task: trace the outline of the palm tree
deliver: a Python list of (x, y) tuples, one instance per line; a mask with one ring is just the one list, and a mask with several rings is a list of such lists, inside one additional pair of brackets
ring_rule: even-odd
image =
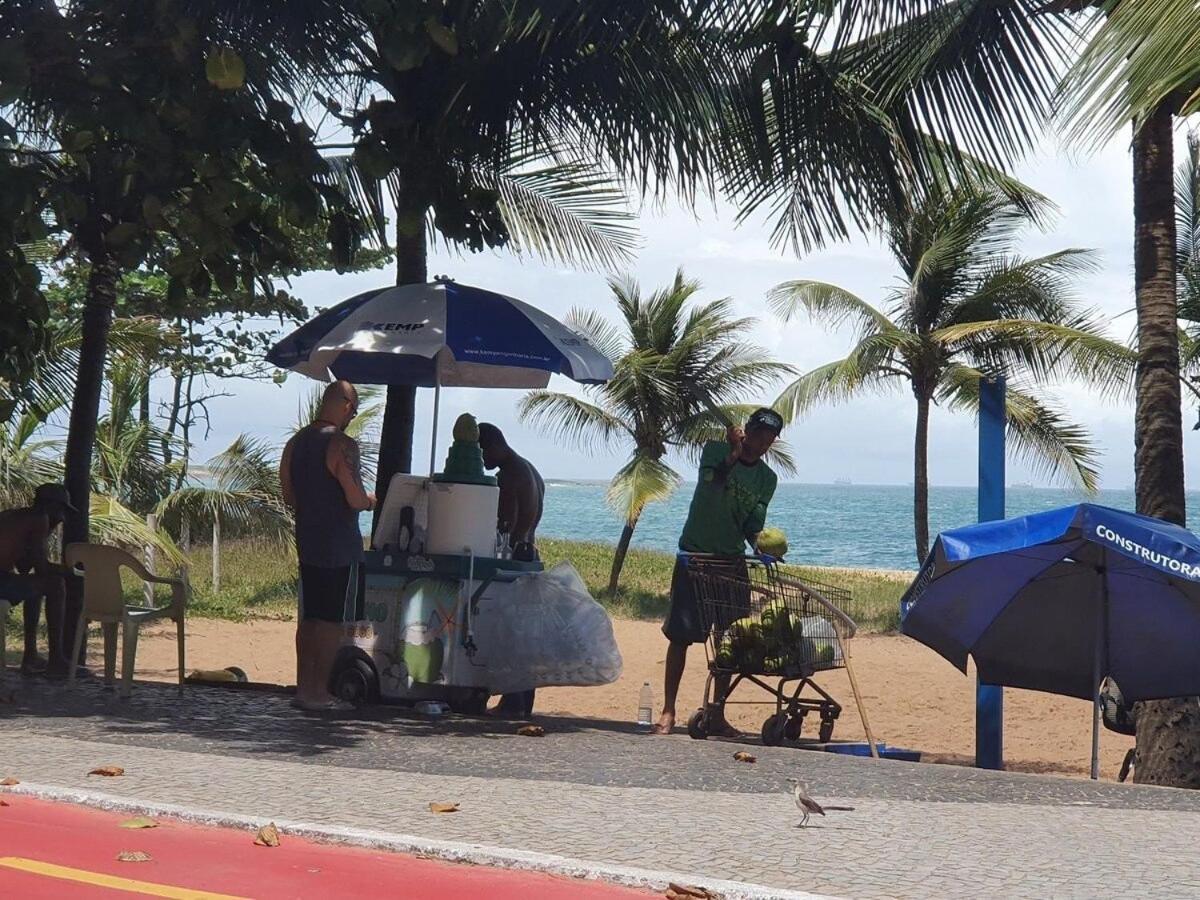
[(1177, 169), (1175, 187), (1177, 231), (1176, 274), (1178, 305), (1178, 317), (1185, 322), (1185, 328), (1180, 332), (1181, 374), (1183, 386), (1200, 398), (1200, 390), (1196, 385), (1200, 375), (1200, 132), (1191, 131), (1188, 136), (1188, 153)]
[(205, 465), (207, 482), (186, 484), (165, 497), (158, 506), (157, 512), (163, 524), (171, 526), (184, 537), (185, 544), (190, 542), (190, 530), (193, 525), (212, 526), (212, 590), (220, 591), (220, 544), (223, 525), (285, 543), (292, 531), (292, 516), (283, 501), (278, 476), (277, 449), (265, 442), (243, 434), (236, 437), (229, 446)]
[[(615, 375), (607, 384), (587, 389), (587, 398), (544, 390), (531, 392), (522, 400), (521, 416), (586, 449), (632, 444), (630, 459), (611, 480), (606, 499), (625, 520), (611, 570), (609, 592), (615, 593), (633, 533), (645, 506), (670, 496), (682, 479), (665, 459), (672, 449), (695, 456), (706, 441), (724, 435), (723, 417), (730, 420), (745, 417), (749, 410), (739, 405), (748, 393), (762, 389), (794, 370), (770, 360), (764, 351), (746, 340), (752, 320), (735, 317), (729, 298), (691, 305), (701, 285), (678, 272), (671, 285), (644, 298), (638, 285), (630, 279), (613, 279), (609, 283), (621, 315), (622, 328), (615, 327), (594, 311), (574, 311), (567, 321), (615, 361)], [(776, 465), (789, 473), (795, 469), (785, 447), (777, 444), (772, 453)]]
[(1036, 397), (1023, 379), (1036, 383), (1059, 373), (1084, 377), (1099, 391), (1120, 390), (1131, 370), (1130, 351), (1104, 337), (1099, 326), (1070, 297), (1070, 279), (1093, 266), (1086, 251), (1067, 250), (1031, 260), (1015, 256), (1015, 238), (1020, 228), (1032, 220), (1029, 208), (1045, 207), (1034, 195), (1021, 205), (997, 189), (970, 183), (926, 197), (888, 225), (885, 236), (904, 276), (878, 307), (835, 285), (806, 280), (781, 283), (770, 293), (773, 306), (786, 319), (802, 310), (832, 326), (851, 324), (858, 328), (857, 344), (847, 357), (810, 371), (787, 388), (777, 402), (784, 414), (793, 418), (820, 401), (844, 401), (863, 392), (903, 386), (914, 394), (917, 412), (914, 452), (914, 532), (918, 565), (928, 553), (928, 426), (933, 403), (977, 413), (981, 378), (997, 374), (1008, 375), (1007, 410), (1009, 436), (1020, 453), (1085, 490), (1096, 490), (1096, 453), (1085, 431)]
[(42, 435), (43, 419), (27, 409), (20, 416), (0, 424), (0, 510), (24, 505), (32, 501), (34, 489), (41, 483), (62, 481), (61, 441)]
[[(1064, 84), (1068, 119), (1074, 123), (1074, 137), (1105, 141), (1133, 122), (1134, 248), (1138, 354), (1135, 420), (1135, 490), (1138, 511), (1181, 524), (1187, 522), (1182, 427), (1180, 300), (1177, 290), (1189, 274), (1178, 272), (1173, 131), (1174, 115), (1186, 116), (1200, 110), (1200, 86), (1193, 65), (1200, 28), (1194, 5), (1186, 0), (1107, 0), (1098, 4), (1103, 20)], [(1138, 705), (1135, 781), (1200, 789), (1200, 719), (1195, 698), (1147, 702)], [(1195, 233), (1183, 235), (1180, 245), (1194, 243)], [(1182, 356), (1191, 356), (1190, 341), (1184, 341)]]
[[(885, 109), (850, 68), (858, 59), (815, 54), (810, 47), (842, 44), (847, 37), (825, 3), (771, 0), (725, 0), (715, 3), (578, 2), (468, 0), (415, 27), (387, 3), (362, 6), (363, 30), (350, 49), (369, 86), (352, 85), (325, 106), (355, 133), (354, 168), (344, 176), (366, 206), (381, 210), (379, 182), (386, 184), (395, 211), (398, 284), (425, 281), (427, 243), (432, 234), (469, 249), (510, 246), (565, 260), (611, 268), (626, 259), (635, 239), (622, 204), (624, 191), (674, 193), (691, 203), (697, 190), (721, 188), (750, 213), (766, 204), (779, 212), (783, 230), (808, 246), (866, 224), (918, 172), (928, 146), (901, 103)], [(377, 494), (382, 498), (392, 472), (411, 466), (412, 387), (391, 386), (383, 425)], [(1025, 102), (1046, 91), (1016, 71), (1006, 83), (1024, 91)], [(1026, 32), (1002, 23), (991, 30), (1023, 47)], [(893, 109), (905, 119), (898, 125), (888, 118)], [(847, 12), (866, 17), (858, 3)]]

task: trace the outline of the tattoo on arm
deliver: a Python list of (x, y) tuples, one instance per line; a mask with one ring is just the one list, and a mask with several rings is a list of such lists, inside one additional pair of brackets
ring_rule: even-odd
[(358, 486), (362, 488), (361, 462), (359, 450), (357, 444), (354, 440), (347, 438), (341, 442), (342, 460), (350, 476)]

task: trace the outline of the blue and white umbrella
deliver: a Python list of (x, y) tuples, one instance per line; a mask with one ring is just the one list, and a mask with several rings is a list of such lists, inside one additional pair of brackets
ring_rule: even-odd
[(361, 384), (406, 384), (435, 388), (434, 447), (431, 451), (431, 474), (435, 463), (437, 422), (441, 387), (543, 388), (555, 372), (585, 384), (602, 384), (613, 377), (613, 363), (585, 337), (525, 302), (487, 290), (440, 278), (432, 283), (386, 287), (356, 295), (319, 314), (279, 342), (266, 356), (270, 363), (325, 382), (338, 378)]
[(604, 383), (613, 376), (613, 365), (587, 338), (530, 305), (508, 296), (442, 279), (432, 283), (390, 287), (364, 292), (326, 310), (280, 341), (266, 356), (272, 364), (324, 381), (340, 378), (356, 383), (478, 387), (545, 388), (553, 372), (586, 384)]

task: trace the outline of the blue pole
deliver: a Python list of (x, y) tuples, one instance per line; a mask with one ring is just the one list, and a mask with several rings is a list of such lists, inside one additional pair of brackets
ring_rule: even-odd
[[(980, 522), (1003, 519), (1005, 515), (1005, 425), (1005, 380), (1003, 376), (981, 379), (980, 391), (978, 486), (978, 518)], [(1003, 687), (977, 683), (976, 714), (976, 767), (992, 769), (1003, 769)]]

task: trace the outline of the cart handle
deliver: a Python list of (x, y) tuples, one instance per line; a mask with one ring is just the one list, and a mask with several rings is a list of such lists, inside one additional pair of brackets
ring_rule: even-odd
[(856, 623), (844, 612), (830, 601), (815, 587), (795, 577), (776, 573), (776, 578), (781, 582), (786, 583), (805, 592), (843, 625), (846, 630), (844, 637), (851, 638), (855, 636), (857, 629)]

